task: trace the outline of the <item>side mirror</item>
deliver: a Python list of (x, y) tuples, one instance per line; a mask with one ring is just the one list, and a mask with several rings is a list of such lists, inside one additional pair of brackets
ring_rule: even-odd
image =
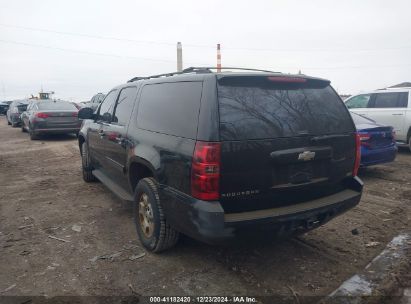
[(94, 114), (94, 110), (90, 108), (86, 107), (81, 109), (80, 109), (78, 113), (78, 118), (81, 119), (94, 119), (95, 115)]

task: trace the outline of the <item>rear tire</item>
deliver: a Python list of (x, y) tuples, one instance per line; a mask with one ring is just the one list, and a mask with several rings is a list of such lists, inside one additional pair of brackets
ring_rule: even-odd
[(29, 131), (30, 139), (32, 140), (36, 140), (38, 139), (38, 135), (33, 131), (31, 126), (29, 126)]
[(7, 117), (7, 124), (10, 125), (12, 124), (10, 122)]
[(134, 198), (133, 212), (137, 233), (142, 244), (146, 249), (152, 252), (160, 252), (168, 249), (174, 246), (178, 241), (179, 237), (179, 233), (170, 226), (165, 218), (159, 197), (157, 183), (153, 178), (144, 178), (139, 181), (136, 188)]
[(86, 182), (92, 182), (96, 181), (96, 178), (92, 173), (93, 168), (92, 168), (89, 154), (87, 144), (84, 142), (82, 145), (81, 156), (82, 154), (82, 172), (83, 180)]
[(21, 131), (24, 133), (28, 132), (27, 131), (25, 128), (23, 122), (22, 124)]
[(11, 123), (11, 125), (13, 128), (17, 128), (18, 127), (18, 123)]

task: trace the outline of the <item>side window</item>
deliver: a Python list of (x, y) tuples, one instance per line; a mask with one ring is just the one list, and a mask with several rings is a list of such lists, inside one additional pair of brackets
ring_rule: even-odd
[(370, 95), (368, 94), (364, 94), (360, 95), (353, 97), (350, 99), (345, 103), (348, 108), (350, 109), (359, 108), (367, 108), (370, 99)]
[(202, 89), (202, 82), (179, 82), (175, 83), (164, 83), (147, 85), (143, 87), (140, 100), (137, 119), (137, 124), (139, 128), (161, 133), (194, 139), (197, 133), (198, 119)]
[(106, 97), (102, 103), (99, 110), (98, 117), (97, 121), (98, 120), (106, 122), (111, 122), (115, 104), (117, 95), (117, 90), (112, 90)]
[(376, 93), (375, 95), (375, 99), (373, 105), (374, 108), (391, 108), (402, 107), (401, 105), (402, 93), (395, 92), (391, 92), (389, 93)]
[(137, 89), (136, 87), (128, 87), (121, 90), (116, 106), (115, 111), (112, 122), (121, 125), (125, 126), (128, 122), (133, 108), (134, 102), (136, 97)]

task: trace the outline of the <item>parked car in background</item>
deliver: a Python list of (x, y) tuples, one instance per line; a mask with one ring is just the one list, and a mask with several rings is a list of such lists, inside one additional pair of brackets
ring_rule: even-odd
[(167, 74), (133, 80), (110, 90), (96, 112), (89, 108), (79, 110), (79, 119), (85, 119), (79, 135), (79, 144), (83, 168), (83, 177), (86, 182), (98, 179), (121, 198), (134, 203), (134, 217), (140, 242), (150, 251), (158, 252), (174, 246), (180, 232), (208, 243), (218, 243), (246, 234), (253, 237), (264, 235), (281, 236), (304, 232), (317, 227), (358, 204), (362, 191), (362, 182), (357, 176), (360, 159), (360, 144), (350, 113), (327, 80), (300, 75), (291, 75), (264, 71), (254, 72), (231, 72), (213, 73), (211, 68), (189, 68), (179, 75)]
[(86, 107), (91, 108), (94, 110), (96, 110), (101, 103), (105, 97), (105, 94), (101, 93), (97, 93), (97, 94), (93, 96), (91, 100), (89, 102), (83, 103), (82, 107)]
[(38, 100), (31, 102), (27, 109), (22, 115), (22, 131), (24, 132), (28, 131), (32, 140), (43, 134), (47, 134), (52, 133), (56, 134), (73, 133), (78, 134), (82, 122), (78, 120), (78, 109), (70, 102), (58, 100)]
[(395, 132), (393, 131), (393, 127), (381, 125), (370, 119), (362, 116), (362, 115), (352, 112), (352, 117), (356, 126), (360, 139), (361, 145), (361, 166), (363, 167), (385, 163), (394, 161), (398, 150), (396, 145), (395, 136)]
[(21, 117), (20, 119), (21, 113), (22, 113), (26, 110), (29, 102), (28, 100), (16, 100), (11, 103), (8, 110), (6, 114), (7, 118), (7, 123), (13, 127), (18, 127), (21, 123)]
[(346, 106), (353, 112), (372, 119), (379, 124), (390, 126), (393, 126), (396, 136), (398, 146), (407, 146), (411, 149), (411, 98), (410, 96), (411, 88), (388, 88), (386, 89), (374, 91), (352, 96), (345, 101)]
[(8, 108), (9, 110), (9, 105), (13, 102), (11, 101), (4, 101), (0, 102), (0, 116), (1, 114), (6, 115)]

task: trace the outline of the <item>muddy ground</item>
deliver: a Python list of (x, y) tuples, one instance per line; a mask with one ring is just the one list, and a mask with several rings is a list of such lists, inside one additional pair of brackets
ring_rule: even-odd
[(100, 183), (85, 184), (81, 177), (79, 153), (76, 138), (72, 136), (51, 136), (34, 142), (18, 128), (7, 126), (4, 116), (0, 118), (0, 295), (131, 295), (135, 293), (143, 295), (283, 295), (304, 303), (314, 302), (314, 296), (325, 296), (373, 259), (395, 235), (411, 228), (411, 152), (401, 149), (394, 163), (374, 167), (362, 172), (361, 177), (366, 185), (362, 201), (357, 207), (322, 227), (297, 238), (281, 241), (248, 244), (225, 248), (206, 245), (184, 237), (174, 249), (158, 255), (145, 252), (137, 239), (132, 219), (131, 209), (113, 195)]

